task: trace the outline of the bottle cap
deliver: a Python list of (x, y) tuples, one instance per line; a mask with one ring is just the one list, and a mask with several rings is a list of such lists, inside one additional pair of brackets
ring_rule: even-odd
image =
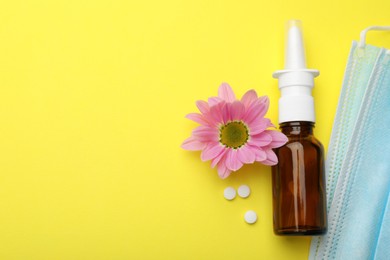
[(278, 83), (281, 94), (279, 101), (279, 123), (295, 121), (304, 121), (315, 122), (314, 101), (311, 92), (314, 85), (314, 78), (319, 75), (319, 71), (314, 69), (306, 69), (306, 63), (302, 32), (302, 25), (300, 20), (289, 20), (287, 24), (287, 31), (285, 57), (285, 69), (274, 72), (273, 77), (279, 79)]

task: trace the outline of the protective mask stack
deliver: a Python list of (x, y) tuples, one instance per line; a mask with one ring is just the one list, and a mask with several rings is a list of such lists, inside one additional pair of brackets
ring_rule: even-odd
[(328, 158), (326, 164), (328, 211), (328, 232), (325, 236), (312, 238), (309, 259), (389, 259), (390, 245), (390, 84), (390, 50), (365, 44), (366, 33), (370, 30), (390, 30), (390, 27), (373, 26), (362, 31), (360, 42), (353, 42), (349, 57), (328, 152)]

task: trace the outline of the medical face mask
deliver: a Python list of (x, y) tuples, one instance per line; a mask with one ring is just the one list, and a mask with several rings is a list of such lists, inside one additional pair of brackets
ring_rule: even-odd
[(390, 27), (372, 27), (362, 31), (360, 43), (354, 42), (350, 53), (338, 106), (328, 153), (328, 159), (326, 164), (328, 201), (328, 232), (326, 236), (313, 238), (310, 252), (310, 259), (387, 259), (390, 249), (390, 133), (390, 51), (365, 44), (365, 34), (371, 29), (390, 30)]

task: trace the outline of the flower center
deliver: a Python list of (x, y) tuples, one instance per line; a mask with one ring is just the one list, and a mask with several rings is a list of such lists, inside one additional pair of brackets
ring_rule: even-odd
[(248, 133), (248, 129), (246, 125), (240, 121), (233, 121), (223, 125), (220, 129), (220, 143), (230, 148), (236, 149), (240, 147), (245, 144), (248, 140), (249, 135)]

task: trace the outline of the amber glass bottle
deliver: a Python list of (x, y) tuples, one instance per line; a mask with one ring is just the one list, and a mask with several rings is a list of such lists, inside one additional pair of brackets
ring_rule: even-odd
[(275, 150), (280, 163), (272, 168), (273, 195), (274, 229), (275, 234), (282, 235), (320, 235), (325, 234), (327, 230), (326, 207), (326, 201), (324, 167), (324, 157), (323, 146), (313, 135), (314, 122), (285, 122), (280, 125), (280, 129), (289, 139), (285, 145)]

